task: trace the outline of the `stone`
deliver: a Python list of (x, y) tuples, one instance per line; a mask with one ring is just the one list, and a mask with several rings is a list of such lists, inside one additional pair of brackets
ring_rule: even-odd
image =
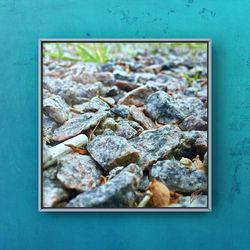
[(162, 91), (157, 91), (148, 97), (146, 106), (147, 108), (148, 113), (152, 119), (156, 120), (160, 123), (166, 124), (169, 123), (174, 123), (182, 121), (185, 117), (184, 113), (182, 112), (181, 107), (178, 103), (176, 99), (167, 94), (166, 92)]
[(133, 119), (134, 120), (140, 124), (143, 128), (147, 130), (148, 129), (152, 129), (154, 128), (154, 124), (152, 120), (146, 116), (145, 117), (144, 113), (134, 106), (130, 107), (130, 112), (131, 116)]
[(138, 163), (143, 169), (150, 167), (153, 163), (160, 159), (166, 159), (171, 156), (177, 146), (179, 145), (181, 136), (181, 130), (176, 126), (170, 125), (166, 125), (160, 128), (152, 130), (144, 131), (138, 136), (130, 140), (131, 145), (135, 148), (140, 151), (140, 159)]
[(58, 123), (61, 124), (68, 120), (69, 116), (69, 109), (66, 103), (60, 96), (56, 95), (52, 95), (51, 97), (45, 99), (43, 103), (43, 108), (44, 112)]
[(172, 159), (173, 160), (167, 160), (159, 161), (153, 165), (150, 171), (150, 179), (155, 178), (162, 182), (172, 191), (187, 194), (189, 194), (199, 190), (207, 191), (207, 176), (204, 170), (194, 170), (187, 167), (176, 160)]
[(186, 116), (194, 115), (193, 116), (203, 119), (204, 120), (205, 120), (204, 116), (206, 116), (206, 109), (203, 102), (198, 98), (196, 97), (187, 97), (179, 99), (179, 104), (180, 102), (181, 109), (185, 115)]
[(64, 201), (69, 198), (69, 195), (61, 186), (56, 180), (46, 179), (44, 179), (43, 182), (43, 194), (42, 192), (43, 198), (43, 206), (44, 208), (57, 206), (56, 205), (56, 204), (62, 202), (60, 201)]
[(111, 170), (108, 175), (108, 180), (112, 179), (113, 178), (118, 174), (125, 168), (120, 166), (118, 167), (117, 167)]
[(86, 155), (81, 155), (77, 153), (70, 153), (63, 156), (58, 160), (60, 168), (57, 174), (57, 179), (68, 189), (74, 189), (81, 192), (90, 190), (99, 186), (101, 172), (96, 163), (90, 156)]
[(125, 119), (129, 118), (130, 114), (130, 110), (128, 106), (124, 105), (118, 105), (111, 109), (111, 110), (114, 114), (123, 118), (127, 118)]
[(151, 80), (151, 81), (156, 79), (156, 75), (151, 73), (137, 73), (135, 76), (135, 82), (138, 83), (145, 84), (149, 81)]
[(191, 115), (187, 117), (186, 117), (179, 126), (183, 131), (188, 131), (195, 130), (206, 131), (208, 129), (207, 124), (208, 123), (200, 118), (196, 117), (192, 115)]
[(106, 119), (101, 123), (101, 127), (103, 130), (108, 129), (112, 129), (110, 130), (114, 131), (118, 128), (118, 124), (117, 123), (113, 118), (110, 117)]
[(150, 95), (154, 92), (152, 90), (145, 86), (141, 86), (127, 93), (124, 97), (120, 99), (118, 103), (121, 104), (127, 105), (142, 106), (144, 105), (149, 95)]
[(204, 155), (207, 151), (207, 132), (205, 131), (186, 131), (181, 133), (180, 144), (175, 149), (173, 153), (173, 155), (177, 158), (185, 157), (186, 158), (192, 159), (196, 157), (196, 155), (200, 155), (202, 160), (204, 156)]
[(90, 112), (72, 118), (65, 123), (60, 127), (54, 131), (53, 140), (56, 141), (62, 141), (77, 135), (84, 131), (88, 130), (89, 128), (93, 127), (99, 123), (102, 120), (106, 118), (107, 114), (106, 112), (100, 112), (94, 113)]
[(43, 115), (42, 122), (43, 122), (42, 126), (43, 130), (43, 137), (48, 137), (49, 139), (52, 135), (55, 129), (58, 128), (58, 124), (51, 118), (48, 116), (44, 114)]
[(179, 203), (173, 204), (169, 206), (173, 208), (178, 207), (189, 208), (187, 207), (196, 208), (207, 208), (208, 206), (208, 199), (207, 195), (200, 195), (194, 198), (190, 196), (183, 196), (179, 198)]
[(109, 110), (110, 108), (108, 104), (97, 97), (93, 97), (89, 102), (84, 103), (80, 105), (76, 105), (75, 108), (83, 112), (94, 112), (102, 110), (105, 111), (105, 110)]
[(130, 164), (130, 165), (123, 169), (120, 173), (110, 180), (103, 185), (93, 190), (82, 193), (77, 196), (68, 203), (66, 207), (78, 207), (83, 208), (81, 207), (96, 208), (116, 208), (135, 207), (135, 196), (131, 195), (131, 191), (132, 192), (137, 189), (139, 183), (142, 176), (142, 171), (138, 166), (134, 164)]
[(126, 81), (131, 81), (131, 83), (134, 79), (134, 76), (130, 74), (127, 73), (127, 72), (120, 70), (115, 70), (113, 73), (113, 75), (116, 81), (117, 80)]
[(125, 166), (131, 163), (137, 162), (139, 159), (139, 152), (135, 148), (131, 146), (125, 138), (119, 136), (113, 135), (101, 135), (96, 137), (91, 141), (87, 145), (87, 149), (91, 155), (105, 170), (109, 171), (118, 166)]
[(138, 131), (134, 128), (131, 126), (130, 122), (125, 120), (121, 120), (118, 124), (118, 127), (115, 133), (116, 133), (116, 135), (123, 137), (127, 139), (130, 139), (134, 137), (138, 134)]

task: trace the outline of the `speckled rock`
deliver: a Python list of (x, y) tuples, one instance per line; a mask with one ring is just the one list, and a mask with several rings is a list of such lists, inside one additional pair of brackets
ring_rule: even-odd
[(58, 123), (61, 124), (68, 120), (69, 116), (69, 110), (67, 105), (63, 99), (59, 96), (57, 95), (53, 95), (50, 97), (45, 99), (43, 103), (43, 108), (44, 112)]
[(131, 121), (122, 120), (118, 123), (118, 127), (115, 133), (119, 136), (123, 137), (127, 139), (130, 139), (136, 136), (137, 136), (137, 134), (141, 132), (144, 129), (137, 131), (139, 130), (137, 130), (132, 126), (131, 125)]
[(162, 182), (172, 191), (183, 193), (192, 193), (198, 190), (207, 190), (207, 176), (204, 170), (193, 170), (185, 166), (176, 160), (162, 160), (164, 161), (159, 161), (153, 165), (150, 171), (150, 179), (156, 178)]
[(92, 127), (99, 123), (102, 120), (106, 118), (107, 114), (106, 112), (102, 112), (94, 113), (90, 112), (82, 115), (77, 116), (69, 120), (63, 125), (54, 131), (53, 140), (58, 141), (62, 141), (77, 135), (81, 133), (82, 131), (87, 130)]
[(195, 198), (190, 196), (183, 196), (179, 198), (179, 203), (173, 204), (168, 207), (170, 207), (175, 208), (173, 207), (178, 207), (189, 208), (187, 207), (196, 208), (206, 208), (208, 203), (208, 199), (207, 195), (200, 195), (196, 197)]
[(85, 192), (79, 195), (68, 203), (67, 207), (90, 207), (99, 208), (97, 207), (105, 208), (109, 208), (130, 207), (135, 206), (135, 201), (133, 200), (133, 196), (131, 196), (131, 192), (132, 192), (138, 187), (140, 180), (142, 176), (142, 171), (138, 166), (134, 164), (130, 164), (117, 175), (105, 184), (91, 191)]
[(135, 148), (140, 151), (140, 156), (141, 154), (140, 160), (138, 164), (144, 169), (149, 167), (155, 162), (160, 159), (165, 159), (169, 157), (173, 152), (180, 142), (181, 134), (181, 130), (176, 126), (171, 125), (167, 125), (157, 129), (147, 131), (143, 131), (139, 136), (130, 140), (131, 145)]
[(145, 86), (141, 86), (127, 93), (124, 97), (120, 99), (118, 103), (121, 104), (128, 105), (143, 106), (145, 103), (149, 95), (150, 95), (154, 92), (151, 89)]
[(139, 151), (129, 144), (125, 138), (118, 136), (106, 135), (102, 135), (96, 137), (88, 143), (87, 148), (92, 157), (106, 170), (109, 171), (114, 168), (118, 166), (125, 166), (131, 163), (137, 162), (139, 159)]
[(71, 153), (63, 156), (59, 159), (60, 168), (57, 174), (58, 180), (68, 189), (75, 189), (81, 192), (90, 190), (99, 186), (99, 181), (101, 174), (100, 170), (93, 159), (87, 155), (81, 155), (77, 153)]
[(133, 106), (131, 107), (130, 108), (130, 112), (131, 116), (133, 119), (134, 120), (140, 124), (144, 129), (152, 129), (154, 128), (154, 124), (151, 119), (144, 115), (144, 113), (134, 106)]
[(181, 108), (176, 99), (167, 94), (166, 92), (162, 91), (157, 91), (148, 97), (146, 106), (149, 114), (152, 119), (156, 120), (161, 123), (165, 124), (169, 123), (173, 123), (182, 121), (185, 117), (185, 114), (183, 113)]
[(198, 117), (204, 120), (206, 120), (207, 112), (206, 108), (205, 108), (204, 104), (199, 98), (195, 97), (186, 97), (178, 100), (180, 104), (181, 108), (181, 109), (185, 115), (185, 116), (189, 116), (192, 115), (196, 117)]
[(65, 200), (69, 197), (69, 195), (56, 180), (47, 179), (47, 178), (43, 180), (43, 206), (44, 208), (49, 207), (53, 207), (58, 203)]
[(134, 80), (134, 76), (130, 74), (127, 73), (127, 72), (120, 70), (115, 70), (113, 73), (113, 75), (116, 81), (117, 80), (128, 81), (132, 81)]
[(207, 129), (207, 122), (203, 120), (200, 118), (196, 117), (192, 115), (191, 115), (187, 117), (186, 117), (179, 126), (183, 131), (188, 131), (195, 130), (206, 131)]
[(43, 115), (43, 136), (46, 137), (51, 137), (54, 131), (58, 126), (58, 125), (53, 119), (48, 116), (44, 114)]
[(130, 114), (130, 110), (128, 106), (124, 105), (118, 105), (111, 109), (111, 110), (114, 114), (118, 116), (126, 119), (129, 118)]
[(93, 97), (89, 102), (84, 103), (80, 105), (74, 106), (79, 110), (85, 112), (94, 112), (102, 110), (109, 110), (110, 108), (108, 104), (97, 97)]
[(143, 84), (145, 84), (149, 81), (151, 80), (151, 81), (156, 79), (156, 75), (151, 73), (137, 73), (135, 76), (135, 82)]

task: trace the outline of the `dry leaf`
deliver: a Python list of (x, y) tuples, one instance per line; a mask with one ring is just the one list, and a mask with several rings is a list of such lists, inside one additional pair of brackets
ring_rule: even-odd
[(170, 191), (170, 204), (175, 204), (180, 202), (180, 197), (182, 197), (182, 195), (178, 193)]
[(194, 164), (197, 169), (204, 169), (204, 167), (203, 163), (200, 159), (199, 155), (197, 155), (193, 160)]
[(71, 144), (63, 144), (66, 146), (70, 147), (73, 151), (78, 153), (82, 155), (87, 155), (90, 153), (86, 150), (88, 149), (83, 149), (79, 147), (75, 146)]
[(100, 178), (100, 185), (104, 185), (107, 181), (107, 178), (105, 176), (101, 175)]
[(109, 101), (109, 100), (104, 97), (100, 96), (98, 96), (98, 98), (107, 103), (111, 108), (115, 106)]
[(69, 110), (75, 113), (80, 114), (84, 114), (84, 112), (75, 108), (70, 107)]
[(149, 189), (151, 192), (152, 193), (151, 200), (150, 200), (153, 206), (158, 207), (168, 207), (168, 206), (170, 203), (170, 192), (168, 188), (162, 183), (155, 179), (153, 179), (151, 183), (149, 185)]

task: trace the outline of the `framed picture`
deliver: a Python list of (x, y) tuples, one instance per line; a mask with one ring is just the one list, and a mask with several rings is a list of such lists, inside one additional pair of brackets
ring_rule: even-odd
[(139, 212), (150, 211), (154, 212), (183, 211), (211, 211), (212, 146), (211, 109), (211, 41), (207, 39), (94, 39), (88, 40), (45, 39), (39, 41), (39, 197), (39, 211), (128, 211)]

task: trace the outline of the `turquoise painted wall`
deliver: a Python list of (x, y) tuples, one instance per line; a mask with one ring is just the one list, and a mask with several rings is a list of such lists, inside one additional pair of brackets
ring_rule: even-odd
[[(250, 182), (250, 136), (249, 132), (250, 124), (250, 33), (249, 29), (250, 17), (250, 1), (223, 0), (143, 1), (79, 1), (45, 0), (31, 1), (0, 0), (0, 7), (0, 170), (0, 249), (55, 249), (181, 249), (241, 249), (249, 249), (250, 241), (250, 218), (249, 214)], [(37, 211), (38, 190), (37, 171), (38, 157), (37, 153), (38, 137), (38, 38), (212, 38), (213, 44), (213, 213), (112, 213), (107, 214), (99, 213), (41, 213)]]

